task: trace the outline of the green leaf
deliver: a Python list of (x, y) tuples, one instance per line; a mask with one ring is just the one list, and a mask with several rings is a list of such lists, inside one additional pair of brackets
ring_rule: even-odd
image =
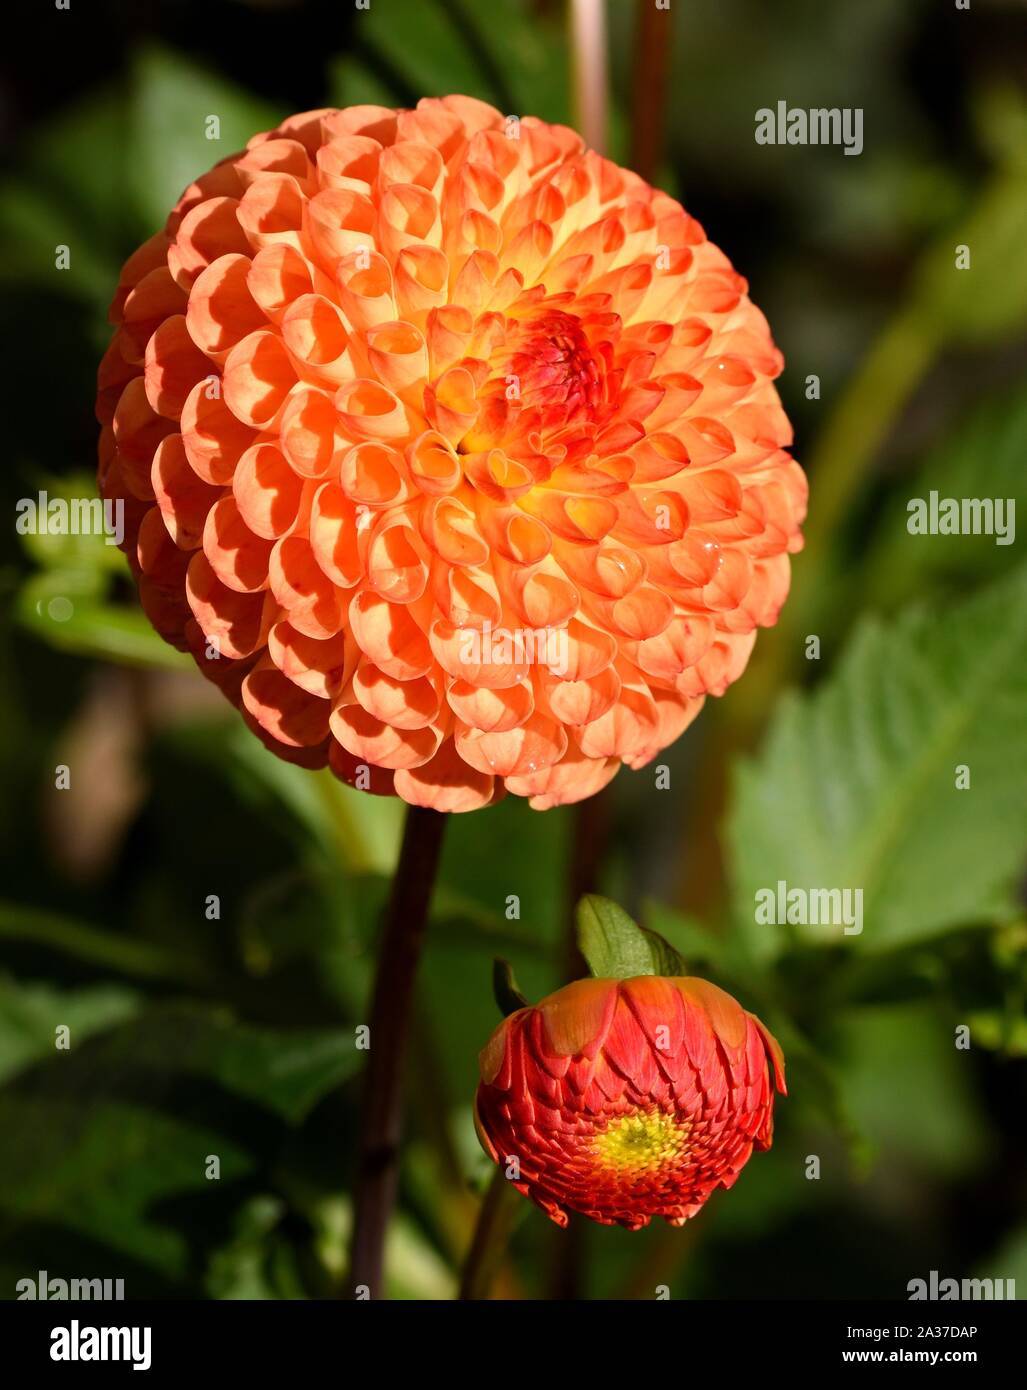
[(400, 104), (400, 91), (397, 85), (385, 81), (350, 52), (331, 60), (329, 67), (329, 104), (338, 107), (357, 105), (372, 105), (395, 106)]
[(518, 988), (511, 963), (503, 959), (497, 957), (493, 963), (493, 990), (497, 1006), (504, 1017), (528, 1006), (528, 1000)]
[[(8, 289), (33, 285), (38, 293), (44, 289), (79, 298), (98, 311), (110, 301), (112, 280), (117, 274), (117, 262), (96, 248), (87, 237), (79, 235), (78, 214), (66, 210), (24, 179), (12, 176), (0, 183), (0, 281)], [(55, 272), (56, 246), (67, 246), (72, 254), (68, 271)]]
[(985, 1010), (970, 1015), (968, 1020), (972, 1040), (983, 1047), (1000, 1052), (1008, 1056), (1021, 1058), (1027, 1056), (1027, 1018), (1022, 1014), (1022, 1002), (1018, 1011)]
[(13, 903), (0, 902), (0, 941), (7, 939), (58, 952), (93, 968), (99, 968), (135, 979), (199, 985), (208, 977), (201, 963), (182, 954), (130, 936), (106, 930), (56, 914)]
[(716, 934), (705, 924), (685, 913), (653, 900), (647, 900), (644, 904), (644, 916), (646, 925), (650, 932), (658, 934), (692, 967), (700, 963), (719, 965), (725, 957), (727, 941), (723, 935)]
[(372, 796), (345, 785), (328, 770), (314, 772), (285, 762), (271, 754), (240, 724), (230, 734), (227, 745), (232, 768), (251, 795), (258, 788), (289, 810), (324, 852), (353, 872), (391, 874), (397, 860), (404, 808), (397, 798)]
[[(8, 1086), (0, 1092), (0, 1124), (6, 1140), (0, 1148), (0, 1218), (8, 1240), (12, 1229), (44, 1262), (46, 1249), (74, 1247), (77, 1238), (109, 1252), (107, 1273), (126, 1274), (126, 1293), (135, 1297), (154, 1290), (154, 1273), (178, 1286), (188, 1278), (191, 1260), (190, 1233), (180, 1215), (172, 1222), (161, 1218), (161, 1204), (171, 1199), (194, 1202), (204, 1213), (192, 1234), (196, 1240), (208, 1239), (213, 1206), (226, 1200), (231, 1185), (249, 1176), (257, 1164), (243, 1143), (208, 1113), (160, 1111), (152, 1096), (134, 1098), (110, 1094), (109, 1077), (93, 1075), (88, 1065), (77, 1065), (74, 1051), (49, 1068), (45, 1084), (34, 1075), (32, 1090)], [(219, 1157), (224, 1190), (204, 1175), (207, 1155)]]
[[(0, 1089), (0, 1222), (27, 1243), (66, 1245), (71, 1234), (137, 1263), (129, 1295), (152, 1290), (155, 1274), (180, 1286), (190, 1280), (200, 1252), (223, 1243), (227, 1219), (239, 1202), (239, 1184), (257, 1178), (267, 1183), (285, 1145), (323, 1096), (336, 1089), (359, 1065), (352, 1029), (275, 1028), (236, 1022), (228, 1012), (195, 1003), (157, 1005), (127, 1023), (85, 1040), (71, 1036), (71, 1046)], [(220, 1162), (220, 1181), (210, 1181), (208, 1170), (212, 1155)]]
[(204, 1284), (209, 1297), (221, 1300), (256, 1300), (303, 1299), (305, 1295), (297, 1264), (296, 1253), (282, 1230), (287, 1214), (286, 1204), (276, 1195), (264, 1192), (244, 1204), (236, 1213), (231, 1241), (211, 1255)]
[(183, 671), (193, 665), (191, 658), (171, 646), (158, 636), (139, 607), (118, 605), (104, 597), (105, 579), (97, 569), (48, 569), (32, 575), (18, 592), (14, 611), (19, 624), (56, 649), (84, 657), (113, 661), (124, 664)]
[(860, 1133), (864, 1134), (877, 1153), (876, 1166), (894, 1173), (911, 1164), (917, 1171), (951, 1177), (969, 1173), (992, 1152), (993, 1141), (977, 1092), (971, 1052), (960, 1052), (954, 1047), (951, 1027), (939, 1021), (934, 1005), (929, 1003), (901, 1008), (887, 1007), (852, 1010), (838, 1021), (838, 1044), (843, 1061), (839, 1069), (843, 1098)]
[[(1015, 166), (995, 173), (968, 217), (942, 238), (924, 259), (915, 278), (914, 289), (918, 313), (942, 338), (970, 345), (993, 342), (1021, 328), (1027, 316), (1027, 263), (1021, 250), (1027, 241), (1027, 183), (1020, 168)], [(968, 269), (956, 269), (956, 246), (968, 246), (971, 259)]]
[(94, 1034), (124, 1022), (138, 1011), (141, 1000), (136, 992), (118, 984), (101, 984), (73, 990), (61, 990), (42, 984), (18, 982), (0, 977), (0, 1084), (35, 1062), (55, 1055), (55, 1028), (62, 1025), (67, 1027), (75, 1044)]
[(438, 0), (396, 0), (388, 6), (373, 5), (360, 18), (356, 31), (359, 48), (372, 52), (417, 97), (459, 93), (490, 101), (496, 100), (496, 94), (486, 77), (454, 14)]
[(503, 90), (490, 97), (504, 109), (504, 114), (534, 115), (551, 122), (566, 123), (571, 120), (568, 75), (570, 64), (567, 23), (559, 12), (552, 16), (542, 13), (527, 0), (491, 0), (487, 8), (468, 0), (460, 0), (451, 7), (477, 52), (487, 55), (494, 73), (501, 75)]
[[(43, 476), (40, 480), (38, 492), (46, 495), (45, 515), (39, 514), (38, 498), (25, 499), (36, 502), (36, 516), (28, 515), (28, 520), (35, 522), (36, 529), (20, 535), (22, 545), (35, 564), (51, 569), (71, 571), (97, 571), (114, 574), (126, 571), (125, 558), (114, 542), (115, 537), (105, 534), (103, 528), (107, 521), (106, 509), (97, 494), (95, 474), (77, 473), (64, 477)], [(56, 528), (63, 519), (55, 515), (55, 503), (64, 505), (68, 526), (97, 528), (62, 535)], [(79, 517), (78, 508), (85, 502), (85, 519)]]
[[(912, 609), (887, 625), (871, 620), (859, 630), (837, 671), (811, 696), (790, 695), (781, 702), (760, 758), (740, 767), (729, 833), (733, 854), (733, 891), (737, 927), (755, 959), (777, 955), (790, 929), (809, 942), (845, 941), (872, 952), (925, 939), (956, 927), (995, 922), (1010, 915), (1027, 829), (1021, 770), (1027, 763), (1027, 567), (946, 613)], [(841, 925), (788, 928), (756, 924), (757, 891), (774, 890), (781, 880), (788, 889), (862, 890), (862, 933), (844, 936)], [(969, 767), (970, 788), (956, 789), (956, 769)]]
[[(162, 227), (171, 209), (185, 188), (220, 160), (243, 149), (251, 135), (274, 128), (285, 114), (222, 78), (198, 66), (183, 55), (164, 48), (148, 47), (141, 54), (135, 67), (128, 134), (130, 183), (139, 210), (149, 228)], [(207, 139), (207, 120), (213, 116), (220, 122), (219, 139)]]
[(1014, 543), (999, 544), (996, 535), (910, 535), (908, 504), (913, 497), (927, 500), (932, 489), (941, 498), (987, 498), (1004, 500), (1006, 516), (1027, 516), (1027, 392), (1022, 385), (985, 400), (952, 427), (947, 427), (939, 444), (929, 451), (914, 476), (904, 477), (886, 502), (861, 568), (868, 603), (896, 607), (936, 582), (963, 583), (1008, 572), (1016, 552)]
[(658, 934), (641, 927), (618, 905), (598, 895), (585, 895), (577, 908), (577, 927), (578, 943), (593, 975), (598, 978), (628, 978), (643, 975), (680, 976), (687, 974), (685, 963), (675, 950)]
[(158, 1076), (170, 1073), (202, 1077), (292, 1123), (300, 1122), (321, 1098), (357, 1071), (361, 1060), (353, 1029), (291, 1029), (260, 1027), (234, 1021), (227, 1012), (185, 1004), (156, 1007), (134, 1023), (122, 1029), (111, 1042), (111, 1050), (134, 1069)]

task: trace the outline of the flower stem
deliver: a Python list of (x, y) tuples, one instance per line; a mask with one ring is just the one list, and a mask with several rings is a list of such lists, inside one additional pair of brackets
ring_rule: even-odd
[(487, 1299), (500, 1262), (523, 1204), (523, 1200), (507, 1178), (502, 1167), (497, 1167), (483, 1201), (469, 1252), (465, 1263), (459, 1294), (460, 1300), (483, 1300)]
[(638, 9), (633, 70), (632, 122), (631, 139), (631, 169), (649, 182), (655, 182), (660, 174), (666, 118), (667, 80), (672, 48), (674, 20), (670, 12), (657, 9), (652, 0), (643, 0)]
[(380, 944), (370, 1018), (370, 1045), (361, 1112), (355, 1187), (350, 1283), (354, 1292), (364, 1286), (372, 1299), (382, 1296), (385, 1236), (397, 1189), (402, 1118), (402, 1086), (405, 1054), (410, 1031), (414, 983), (426, 929), (428, 911), (446, 822), (445, 813), (413, 806), (407, 812), (403, 840)]
[(570, 0), (570, 13), (573, 104), (578, 127), (588, 146), (601, 154), (606, 152), (607, 127), (606, 32), (605, 0)]

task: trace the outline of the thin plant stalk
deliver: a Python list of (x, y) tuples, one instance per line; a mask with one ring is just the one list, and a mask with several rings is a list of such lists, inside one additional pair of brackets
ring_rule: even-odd
[(386, 1235), (397, 1192), (403, 1117), (403, 1073), (412, 1020), (414, 989), (446, 821), (445, 813), (413, 806), (407, 812), (402, 845), (384, 925), (377, 962), (370, 1018), (370, 1042), (359, 1128), (353, 1230), (350, 1254), (350, 1294), (381, 1298), (384, 1287), (384, 1256)]
[(605, 0), (570, 0), (572, 87), (575, 121), (587, 145), (601, 154), (606, 153), (608, 109), (606, 59), (607, 46)]
[(525, 1202), (506, 1177), (502, 1167), (497, 1167), (483, 1200), (463, 1272), (459, 1295), (461, 1301), (487, 1300), (513, 1230)]

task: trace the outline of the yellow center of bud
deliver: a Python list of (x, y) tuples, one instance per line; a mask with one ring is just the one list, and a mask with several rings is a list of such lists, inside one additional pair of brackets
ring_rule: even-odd
[(593, 1141), (593, 1152), (601, 1166), (620, 1171), (640, 1173), (656, 1170), (679, 1159), (687, 1146), (689, 1126), (678, 1122), (673, 1116), (660, 1111), (650, 1111), (616, 1117)]

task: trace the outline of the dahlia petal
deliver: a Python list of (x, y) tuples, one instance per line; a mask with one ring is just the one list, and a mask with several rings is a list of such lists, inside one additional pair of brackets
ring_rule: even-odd
[(306, 210), (311, 207), (298, 180), (288, 173), (267, 172), (255, 178), (237, 205), (237, 222), (243, 234), (245, 245), (241, 248), (225, 248), (258, 251), (277, 244), (283, 244), (302, 251), (302, 237)]
[(277, 323), (290, 304), (300, 297), (313, 291), (314, 285), (313, 269), (298, 250), (282, 241), (263, 247), (252, 259), (247, 272), (246, 286), (253, 301), (267, 318)]
[(478, 625), (459, 626), (444, 620), (433, 622), (429, 632), (430, 650), (442, 670), (455, 679), (461, 679), (479, 688), (503, 690), (528, 680), (529, 665), (524, 647), (509, 641), (483, 642), (481, 629)]
[(337, 387), (352, 374), (352, 362), (348, 351), (349, 335), (340, 309), (324, 295), (311, 293), (294, 300), (282, 315), (280, 323), (282, 339), (298, 372), (307, 380), (322, 386)]
[(431, 675), (403, 681), (387, 673), (373, 663), (364, 660), (353, 674), (352, 693), (361, 706), (376, 719), (397, 729), (412, 730), (426, 728), (440, 719), (440, 699), (436, 681)]
[(375, 528), (368, 545), (366, 563), (368, 583), (373, 590), (391, 602), (406, 604), (416, 602), (424, 593), (428, 580), (427, 550), (407, 516), (392, 513)]
[(156, 270), (167, 272), (167, 252), (170, 238), (163, 228), (151, 236), (126, 261), (119, 276), (118, 286), (109, 313), (110, 322), (117, 324), (123, 321), (125, 303), (132, 291), (147, 275)]
[(267, 657), (257, 663), (242, 683), (242, 698), (246, 708), (263, 729), (279, 742), (296, 747), (310, 747), (320, 744), (328, 733), (329, 701), (305, 692), (285, 676)]
[(361, 526), (362, 518), (357, 506), (338, 484), (327, 482), (319, 487), (313, 498), (309, 526), (310, 544), (318, 564), (327, 577), (340, 588), (353, 588), (365, 574), (366, 529)]
[(141, 369), (139, 362), (128, 362), (122, 349), (127, 345), (125, 337), (120, 330), (115, 335), (105, 353), (98, 370), (96, 416), (99, 423), (104, 427), (112, 423), (117, 402), (129, 381), (141, 374)]
[(471, 729), (489, 733), (504, 733), (519, 727), (532, 715), (535, 706), (531, 686), (525, 683), (497, 690), (477, 686), (468, 681), (458, 680), (451, 685), (447, 695), (448, 704), (460, 721)]
[(402, 403), (394, 393), (381, 383), (370, 379), (355, 379), (341, 385), (334, 398), (335, 407), (346, 429), (354, 440), (388, 440), (401, 438), (408, 433), (408, 418)]
[(163, 523), (163, 519), (158, 507), (150, 507), (141, 520), (136, 537), (136, 556), (139, 567), (144, 575), (162, 585), (181, 588), (189, 558), (188, 554), (178, 548)]
[(393, 270), (388, 260), (378, 252), (370, 252), (365, 249), (344, 258), (339, 264), (336, 274), (340, 306), (350, 323), (358, 330), (366, 331), (378, 324), (388, 323), (397, 319), (397, 307), (393, 289)]
[(408, 491), (405, 481), (401, 454), (393, 447), (370, 441), (350, 447), (342, 457), (339, 466), (340, 483), (347, 497), (354, 503), (365, 508), (390, 507), (403, 500)]
[(268, 565), (270, 587), (276, 601), (284, 610), (290, 624), (304, 635), (317, 639), (329, 638), (339, 632), (344, 625), (346, 610), (344, 598), (320, 566), (309, 541), (299, 535), (286, 535), (275, 542), (270, 550)]
[(202, 201), (185, 214), (176, 231), (167, 258), (170, 274), (181, 290), (189, 291), (202, 271), (223, 255), (235, 253), (245, 254), (250, 248), (241, 218), (242, 204), (235, 197), (213, 197)]
[(332, 466), (337, 450), (346, 444), (336, 433), (337, 420), (331, 397), (318, 388), (301, 385), (290, 391), (281, 416), (278, 432), (282, 451), (295, 472), (302, 478), (323, 478)]
[(680, 695), (663, 690), (654, 689), (652, 695), (657, 715), (657, 725), (649, 743), (626, 754), (623, 760), (628, 767), (637, 770), (649, 763), (656, 755), (679, 737), (686, 730), (701, 711), (704, 701), (702, 696), (682, 703)]
[(564, 680), (542, 673), (541, 680), (549, 713), (561, 723), (572, 728), (591, 723), (611, 709), (621, 694), (621, 680), (615, 669), (608, 667), (596, 676), (576, 681)]
[(208, 514), (203, 533), (203, 549), (212, 568), (220, 581), (228, 587), (242, 593), (254, 592), (268, 587), (268, 564), (272, 543), (254, 534), (244, 521), (234, 497), (226, 495), (216, 502)]
[(248, 188), (263, 174), (273, 172), (291, 175), (308, 194), (313, 192), (316, 186), (313, 169), (306, 148), (297, 140), (285, 138), (271, 138), (258, 145), (252, 146), (241, 159), (235, 161), (234, 168), (243, 189)]
[(286, 620), (272, 626), (268, 635), (268, 653), (273, 662), (288, 679), (311, 694), (327, 700), (333, 699), (351, 678), (358, 656), (356, 645), (347, 634), (340, 633), (325, 639), (312, 638), (298, 631)]
[(147, 343), (155, 330), (166, 317), (184, 312), (188, 303), (186, 293), (174, 280), (166, 264), (152, 270), (139, 281), (126, 296), (121, 312), (121, 334), (122, 352), (127, 361), (142, 364)]
[[(415, 485), (430, 498), (437, 498), (458, 488), (461, 478), (460, 460), (452, 445), (434, 430), (425, 430), (406, 449), (406, 461)], [(454, 508), (470, 521), (475, 520), (472, 512), (460, 502), (451, 502), (445, 508), (449, 531), (454, 527)], [(422, 509), (421, 516), (431, 514), (431, 525), (420, 524), (427, 540), (429, 531), (434, 532), (442, 509), (438, 506)], [(471, 550), (479, 559), (465, 562), (453, 559), (451, 563), (481, 564), (488, 556), (488, 547), (478, 536), (478, 546), (471, 546)], [(463, 555), (466, 545), (456, 547), (456, 555)], [(456, 541), (456, 537), (450, 537), (450, 541)]]
[(221, 486), (231, 483), (235, 468), (241, 456), (256, 437), (253, 429), (237, 419), (222, 399), (220, 379), (212, 383), (199, 382), (193, 389), (184, 404), (181, 419), (181, 434), (187, 459), (199, 478), (212, 485)]
[(144, 377), (135, 377), (127, 384), (118, 401), (112, 422), (113, 436), (123, 467), (123, 476), (130, 487), (134, 496), (144, 500), (154, 500), (150, 478), (152, 459), (155, 451), (165, 437), (174, 432), (173, 423), (153, 410), (147, 399)]
[(338, 135), (319, 147), (316, 152), (316, 164), (321, 186), (329, 188), (345, 188), (368, 196), (376, 182), (383, 145), (367, 135)]
[(446, 739), (429, 761), (416, 768), (399, 770), (395, 775), (395, 791), (408, 804), (427, 807), (446, 813), (458, 813), (479, 809), (490, 804), (497, 796), (497, 782), (492, 776), (470, 769), (456, 751), (452, 739)]
[(368, 658), (388, 674), (402, 680), (414, 679), (428, 674), (433, 665), (432, 647), (409, 605), (396, 605), (370, 591), (363, 591), (354, 597), (349, 608), (349, 622), (359, 645)]
[(395, 774), (388, 770), (372, 766), (360, 759), (356, 758), (341, 746), (336, 740), (332, 739), (329, 744), (329, 765), (334, 775), (347, 785), (374, 795), (392, 796), (397, 794), (394, 784)]
[(147, 399), (156, 413), (178, 422), (186, 399), (197, 383), (211, 376), (211, 362), (194, 344), (187, 329), (185, 316), (177, 315), (165, 319), (154, 332), (146, 348), (144, 381)]
[(263, 593), (246, 594), (229, 588), (218, 578), (204, 553), (198, 550), (190, 561), (186, 579), (186, 597), (205, 642), (216, 644), (219, 656), (235, 660), (251, 656), (263, 644), (270, 626), (270, 617)]
[(429, 191), (414, 183), (391, 185), (380, 197), (376, 228), (378, 243), (383, 253), (393, 261), (406, 246), (423, 244), (439, 248), (441, 241), (441, 222), (438, 203)]
[(506, 786), (513, 794), (530, 798), (532, 809), (543, 810), (562, 805), (573, 804), (598, 793), (611, 781), (621, 766), (619, 758), (587, 758), (574, 743), (570, 743), (563, 757), (551, 767), (523, 776), (506, 778)]
[(438, 749), (442, 736), (438, 729), (428, 726), (417, 728), (398, 728), (377, 719), (359, 704), (344, 703), (335, 705), (331, 712), (330, 725), (333, 736), (353, 756), (375, 766), (395, 770), (415, 768), (429, 761)]
[(262, 443), (251, 446), (240, 456), (232, 481), (232, 487), (240, 515), (248, 528), (258, 537), (273, 540), (285, 534), (295, 522), (303, 493), (303, 480), (293, 470), (279, 448), (272, 444)]
[(514, 728), (503, 731), (482, 732), (458, 723), (454, 741), (462, 759), (480, 772), (501, 777), (524, 775), (550, 766), (559, 761), (567, 747), (567, 735), (564, 729), (554, 721), (536, 713)]
[(395, 261), (395, 303), (403, 318), (416, 323), (426, 318), (431, 309), (444, 305), (447, 301), (447, 286), (449, 278), (449, 261), (440, 249), (419, 243), (404, 246)]
[(349, 135), (363, 135), (375, 140), (386, 147), (395, 141), (399, 114), (393, 109), (371, 104), (364, 104), (345, 109), (326, 112), (322, 119), (323, 138), (332, 139)]
[(182, 550), (194, 550), (200, 546), (207, 514), (222, 495), (222, 489), (204, 482), (190, 466), (181, 435), (173, 434), (164, 438), (155, 450), (151, 472), (151, 483), (158, 507), (169, 535)]
[(680, 694), (692, 697), (707, 694), (720, 695), (743, 672), (757, 635), (754, 631), (747, 634), (722, 634), (698, 662), (678, 679), (677, 688)]
[(230, 254), (218, 258), (199, 275), (190, 292), (185, 320), (189, 335), (199, 351), (221, 365), (231, 349), (246, 336), (267, 324), (265, 313), (253, 296), (250, 287), (253, 264), (248, 257), (240, 254)]
[(648, 676), (672, 681), (699, 662), (712, 645), (714, 638), (714, 627), (711, 619), (698, 615), (683, 615), (679, 614), (658, 634), (626, 648), (630, 659)]
[(264, 430), (271, 425), (296, 382), (296, 375), (282, 341), (271, 331), (259, 330), (248, 335), (230, 351), (224, 365), (223, 392), (225, 403), (238, 421)]
[(593, 1058), (605, 1042), (618, 1004), (618, 982), (609, 980), (578, 980), (536, 1007), (549, 1046), (555, 1053), (565, 1056), (586, 1055)]

